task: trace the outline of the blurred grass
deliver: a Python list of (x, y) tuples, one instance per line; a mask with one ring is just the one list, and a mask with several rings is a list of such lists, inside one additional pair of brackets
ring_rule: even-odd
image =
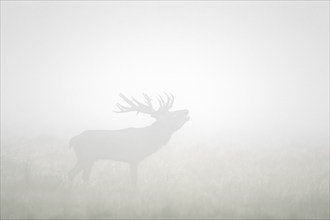
[(47, 137), (2, 146), (1, 165), (1, 219), (75, 219), (144, 218), (156, 219), (165, 218), (186, 218), (203, 219), (207, 218), (228, 219), (329, 219), (329, 146), (296, 145), (256, 144), (229, 143), (181, 145), (173, 142), (145, 160), (141, 165), (139, 176), (139, 186), (136, 191), (130, 184), (128, 165), (119, 162), (109, 161), (98, 162), (93, 170), (89, 185), (82, 184), (79, 178), (71, 185), (65, 181), (65, 175), (75, 162), (73, 151), (68, 148), (66, 141)]

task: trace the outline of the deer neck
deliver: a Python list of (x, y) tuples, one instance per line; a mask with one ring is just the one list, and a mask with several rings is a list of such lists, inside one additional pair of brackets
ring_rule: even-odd
[(169, 128), (169, 127), (166, 123), (162, 122), (156, 120), (154, 123), (149, 126), (148, 127), (148, 128), (153, 135), (158, 137), (161, 138), (169, 139), (171, 136), (175, 131)]

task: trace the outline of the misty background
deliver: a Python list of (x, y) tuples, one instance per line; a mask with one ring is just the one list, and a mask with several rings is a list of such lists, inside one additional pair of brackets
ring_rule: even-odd
[(191, 116), (190, 128), (205, 133), (212, 131), (246, 134), (256, 136), (281, 136), (287, 138), (305, 138), (327, 142), (328, 135), (329, 43), (327, 2), (263, 2), (204, 2), (69, 2), (2, 2), (1, 36), (2, 60), (1, 103), (2, 135), (17, 135), (36, 136), (42, 134), (67, 135), (83, 129), (101, 128), (110, 129), (129, 126), (141, 119), (139, 125), (145, 125), (145, 118), (114, 114), (115, 105), (119, 100), (119, 92), (135, 96), (145, 92), (152, 96), (166, 91), (175, 94), (175, 108), (189, 108)]
[[(320, 183), (319, 191), (310, 193), (319, 196), (314, 202), (322, 211), (311, 211), (307, 216), (329, 217), (329, 191), (329, 155), (329, 1), (274, 1), (270, 2), (248, 1), (202, 1), (138, 1), (95, 1), (48, 2), (34, 1), (1, 1), (1, 150), (22, 145), (35, 145), (38, 153), (46, 151), (52, 152), (60, 148), (68, 165), (55, 171), (62, 175), (75, 161), (74, 155), (67, 147), (69, 138), (89, 129), (119, 129), (129, 127), (144, 127), (154, 122), (148, 115), (130, 113), (118, 114), (114, 112), (116, 103), (120, 102), (119, 92), (141, 99), (144, 92), (154, 97), (165, 92), (171, 92), (175, 98), (173, 109), (189, 109), (190, 121), (172, 138), (168, 149), (177, 149), (182, 146), (181, 151), (167, 154), (163, 151), (162, 161), (177, 160), (191, 157), (191, 164), (201, 169), (201, 173), (208, 173), (208, 168), (217, 166), (198, 163), (196, 159), (229, 161), (239, 167), (247, 166), (239, 163), (242, 158), (272, 158), (280, 164), (283, 157), (289, 164), (296, 159), (300, 161), (292, 171), (291, 176), (299, 175), (295, 171), (309, 165), (315, 167), (306, 175), (306, 180)], [(52, 144), (45, 148), (43, 144), (48, 141), (24, 142), (50, 136)], [(290, 215), (268, 212), (266, 216), (286, 217)], [(14, 202), (6, 206), (8, 218), (10, 211), (15, 206)], [(214, 153), (195, 155), (210, 149)], [(323, 172), (319, 176), (308, 176), (315, 172)], [(244, 171), (237, 169), (237, 175), (244, 175)], [(213, 158), (215, 152), (219, 152), (220, 158)], [(246, 211), (236, 216), (245, 218)], [(259, 156), (247, 152), (262, 152)], [(44, 158), (43, 165), (51, 161)], [(171, 166), (175, 171), (176, 167), (174, 161)], [(305, 205), (296, 207), (299, 211)], [(265, 167), (263, 163), (255, 166)], [(182, 185), (190, 185), (189, 181)]]

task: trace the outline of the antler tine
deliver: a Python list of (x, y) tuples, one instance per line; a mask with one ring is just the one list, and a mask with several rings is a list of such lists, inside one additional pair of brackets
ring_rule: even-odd
[(123, 113), (133, 111), (128, 107), (124, 106), (120, 104), (116, 104), (116, 105), (120, 111), (115, 111), (113, 112), (119, 113)]
[(166, 93), (164, 91), (164, 93), (166, 96), (167, 97), (166, 108), (168, 111), (172, 106), (174, 101), (174, 97), (171, 93), (171, 97)]
[(164, 92), (164, 93), (166, 96), (167, 97), (166, 108), (168, 108), (171, 100), (168, 94)]
[(174, 95), (171, 93), (170, 92), (171, 97), (171, 101), (169, 109), (170, 108), (173, 106), (174, 100)]
[(159, 96), (160, 99), (162, 103), (163, 107), (167, 106), (166, 105), (164, 99), (163, 100), (162, 96)]
[(120, 104), (115, 105), (121, 110), (124, 111), (122, 110), (127, 110), (128, 108)]
[(134, 102), (139, 106), (144, 106), (144, 104), (140, 102), (136, 99), (133, 97), (131, 97)]
[(124, 106), (118, 103), (116, 106), (117, 106), (120, 111), (115, 111), (113, 112), (120, 113), (127, 113), (125, 112), (135, 111), (137, 106), (130, 100), (124, 95), (121, 93), (120, 92), (120, 97), (130, 105), (130, 107)]
[(144, 98), (145, 98), (148, 105), (151, 106), (152, 106), (152, 104), (151, 100), (152, 100), (147, 94), (143, 93)]
[(132, 99), (138, 106), (138, 108), (144, 109), (146, 111), (154, 111), (153, 107), (152, 106), (151, 100), (147, 95), (146, 102), (148, 103), (144, 104), (136, 99), (132, 97)]
[(158, 111), (160, 111), (163, 107), (161, 102), (159, 98), (157, 98), (158, 104), (159, 104), (159, 108)]
[(157, 99), (159, 104), (159, 108), (158, 111), (163, 111), (166, 106), (164, 99), (160, 96), (162, 95), (158, 95), (158, 98)]
[(124, 95), (121, 93), (120, 92), (120, 97), (130, 105), (133, 107), (133, 106), (136, 107), (136, 105)]

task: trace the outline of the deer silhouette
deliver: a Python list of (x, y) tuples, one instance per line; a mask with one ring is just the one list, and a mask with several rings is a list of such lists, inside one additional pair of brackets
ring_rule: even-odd
[(189, 119), (188, 114), (188, 110), (169, 111), (173, 105), (174, 99), (173, 95), (165, 94), (167, 99), (165, 101), (160, 95), (157, 99), (159, 107), (156, 111), (153, 107), (152, 100), (148, 95), (144, 94), (145, 104), (132, 97), (131, 100), (121, 93), (120, 97), (125, 101), (127, 106), (117, 104), (118, 109), (115, 113), (121, 113), (134, 112), (147, 114), (154, 118), (155, 122), (148, 126), (140, 128), (134, 128), (132, 127), (119, 130), (87, 130), (80, 134), (73, 137), (70, 141), (70, 146), (73, 147), (77, 158), (77, 163), (69, 173), (69, 179), (73, 180), (76, 175), (82, 171), (82, 177), (84, 181), (88, 181), (94, 163), (99, 160), (110, 160), (126, 162), (130, 164), (131, 178), (134, 185), (137, 185), (137, 179), (138, 167), (141, 161), (158, 150), (169, 141), (173, 133), (182, 127)]

